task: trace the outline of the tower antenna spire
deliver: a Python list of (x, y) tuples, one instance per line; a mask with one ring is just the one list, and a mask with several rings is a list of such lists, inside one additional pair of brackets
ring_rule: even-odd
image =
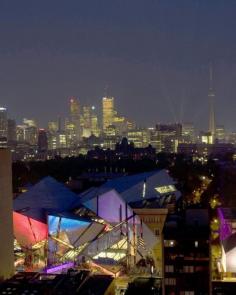
[(214, 143), (215, 139), (215, 112), (214, 108), (215, 100), (215, 94), (213, 90), (213, 70), (212, 63), (210, 63), (209, 68), (209, 90), (208, 94), (209, 106), (209, 132), (211, 133), (212, 139), (212, 143)]
[(213, 69), (212, 62), (210, 62), (209, 69), (209, 89), (212, 90), (213, 90)]

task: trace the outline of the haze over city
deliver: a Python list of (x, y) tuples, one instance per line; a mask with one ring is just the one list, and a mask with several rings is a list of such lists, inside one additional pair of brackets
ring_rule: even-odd
[(0, 65), (0, 105), (6, 106), (11, 117), (16, 118), (18, 122), (24, 117), (33, 118), (45, 127), (48, 121), (68, 114), (68, 98), (72, 95), (78, 96), (82, 104), (101, 106), (101, 101), (107, 86), (109, 94), (115, 97), (118, 111), (141, 125), (153, 125), (158, 122), (175, 122), (192, 121), (199, 128), (207, 128), (208, 120), (208, 102), (207, 98), (209, 83), (209, 62), (213, 64), (216, 121), (231, 130), (235, 130), (234, 112), (236, 105), (235, 95), (236, 59), (236, 38), (234, 32), (236, 21), (234, 12), (236, 7), (236, 1), (194, 1), (190, 0), (174, 1), (165, 0), (157, 1), (103, 1), (53, 1), (0, 1), (1, 36)]

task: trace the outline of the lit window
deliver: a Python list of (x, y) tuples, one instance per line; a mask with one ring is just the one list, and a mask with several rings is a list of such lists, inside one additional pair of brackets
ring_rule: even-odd
[(165, 285), (173, 286), (176, 285), (176, 279), (174, 278), (165, 278)]
[(184, 272), (187, 273), (193, 273), (194, 271), (194, 267), (190, 265), (191, 266), (186, 265), (188, 266), (185, 265), (183, 268)]
[(159, 229), (155, 229), (155, 235), (158, 236), (159, 236), (160, 232), (159, 234)]
[(167, 247), (174, 247), (176, 243), (174, 240), (164, 240), (164, 246)]
[(158, 193), (163, 194), (169, 193), (171, 192), (175, 192), (176, 190), (174, 186), (175, 185), (165, 185), (167, 186), (156, 187), (155, 189)]
[(165, 265), (165, 272), (168, 273), (173, 273), (174, 271), (174, 266), (172, 265)]

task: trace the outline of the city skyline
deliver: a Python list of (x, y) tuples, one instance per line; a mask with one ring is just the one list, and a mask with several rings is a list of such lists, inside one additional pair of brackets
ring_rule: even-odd
[[(78, 103), (80, 108), (76, 110), (78, 113), (78, 124), (83, 126), (83, 122), (80, 122), (80, 117), (82, 118), (86, 112), (86, 109), (90, 109), (97, 117), (97, 123), (100, 129), (104, 131), (104, 120), (103, 116), (104, 108), (104, 101), (112, 101), (112, 106), (108, 107), (110, 110), (111, 114), (106, 127), (115, 123), (117, 119), (126, 119), (129, 121), (134, 123), (136, 127), (134, 128), (152, 128), (159, 124), (183, 124), (192, 124), (197, 132), (211, 132), (209, 126), (209, 120), (211, 120), (211, 116), (212, 110), (214, 113), (215, 105), (213, 100), (213, 102), (209, 100), (211, 93), (215, 97), (214, 91), (210, 86), (208, 96), (208, 101), (206, 101), (208, 107), (205, 120), (207, 124), (201, 128), (197, 128), (198, 125), (193, 122), (193, 120), (185, 121), (186, 120), (178, 121), (156, 121), (149, 125), (145, 124), (139, 124), (139, 122), (134, 121), (131, 117), (125, 116), (119, 117), (120, 113), (118, 110), (120, 109), (119, 102), (114, 96), (103, 96), (100, 100), (100, 104), (94, 105), (84, 104), (80, 98), (76, 96), (67, 97), (65, 102), (66, 110), (64, 115), (59, 115), (49, 118), (49, 120), (44, 122), (46, 123), (41, 125), (41, 121), (31, 115), (29, 117), (21, 116), (18, 120), (11, 115), (11, 110), (5, 105), (0, 105), (0, 111), (6, 112), (7, 118), (11, 120), (14, 120), (17, 126), (25, 125), (29, 125), (35, 124), (35, 127), (39, 128), (48, 129), (50, 130), (50, 124), (55, 122), (61, 126), (57, 126), (57, 130), (63, 130), (66, 128), (67, 122), (73, 121), (73, 111), (73, 106), (71, 109), (72, 104)], [(217, 119), (213, 128), (213, 129), (220, 126), (226, 127), (222, 124), (218, 124)], [(214, 116), (214, 122), (215, 120), (215, 114)], [(229, 132), (232, 131), (228, 129)], [(233, 132), (236, 130), (232, 130)]]
[[(214, 115), (214, 121), (215, 126), (219, 126), (224, 125), (222, 121), (218, 117), (218, 112), (214, 110), (218, 107), (217, 106), (215, 96), (215, 90), (216, 88), (214, 79), (215, 77), (213, 72), (212, 63), (208, 63), (208, 87), (206, 95), (203, 123), (199, 125), (199, 121), (194, 117), (184, 116), (184, 103), (182, 100), (180, 105), (175, 105), (175, 103), (168, 98), (166, 98), (166, 104), (169, 108), (170, 119), (166, 118), (167, 119), (152, 121), (148, 120), (146, 121), (140, 122), (140, 120), (135, 120), (129, 115), (130, 111), (125, 110), (125, 116), (132, 120), (136, 122), (138, 127), (144, 128), (145, 127), (152, 127), (159, 123), (169, 124), (176, 123), (184, 124), (185, 123), (190, 123), (194, 124), (195, 128), (199, 130), (207, 130), (209, 127), (209, 112), (213, 107)], [(66, 108), (64, 106), (62, 114), (57, 113), (56, 108), (54, 110), (54, 114), (47, 120), (33, 116), (35, 112), (34, 108), (29, 116), (20, 116), (20, 113), (17, 117), (12, 116), (12, 112), (6, 104), (1, 104), (0, 100), (0, 107), (6, 108), (9, 117), (16, 120), (19, 125), (23, 118), (31, 118), (36, 121), (41, 128), (47, 128), (49, 121), (54, 121), (62, 118), (67, 119), (70, 115), (70, 108), (71, 98), (77, 98), (81, 106), (90, 106), (96, 111), (99, 118), (100, 124), (102, 128), (103, 122), (102, 115), (103, 103), (103, 99), (106, 97), (115, 99), (114, 107), (118, 110), (122, 109), (119, 100), (115, 97), (109, 92), (108, 85), (104, 89), (104, 95), (101, 97), (97, 97), (92, 103), (88, 103), (88, 99), (84, 99), (79, 96), (75, 95), (67, 96), (62, 103)], [(212, 93), (214, 97), (214, 102), (209, 104), (209, 95)], [(229, 131), (236, 131), (232, 128), (228, 128)], [(56, 105), (56, 107), (61, 108), (61, 106)], [(210, 77), (209, 74), (209, 69), (210, 71)]]
[(104, 89), (108, 85), (109, 91), (119, 102), (119, 112), (132, 119), (140, 125), (152, 125), (157, 122), (193, 121), (202, 130), (208, 123), (207, 115), (208, 111), (207, 95), (208, 91), (208, 71), (209, 61), (213, 63), (216, 100), (216, 112), (217, 124), (224, 124), (230, 131), (235, 129), (234, 110), (236, 106), (234, 81), (236, 76), (235, 50), (236, 42), (233, 30), (236, 21), (233, 12), (236, 5), (234, 1), (228, 1), (224, 4), (220, 1), (163, 1), (145, 3), (132, 0), (128, 2), (111, 3), (106, 1), (81, 3), (80, 1), (72, 1), (68, 4), (52, 1), (48, 3), (42, 1), (36, 5), (24, 0), (20, 4), (15, 1), (1, 4), (0, 16), (3, 25), (0, 34), (3, 41), (0, 55), (1, 71), (0, 104), (7, 106), (11, 116), (19, 121), (21, 117), (34, 117), (43, 127), (51, 117), (65, 116), (65, 100), (68, 96), (75, 95), (80, 97), (83, 104), (100, 105), (100, 98), (104, 96)]

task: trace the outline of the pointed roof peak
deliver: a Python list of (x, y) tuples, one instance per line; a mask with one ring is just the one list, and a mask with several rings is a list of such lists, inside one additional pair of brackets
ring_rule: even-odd
[(59, 182), (55, 179), (49, 176), (44, 178), (33, 186), (26, 192), (18, 196), (14, 201), (14, 211), (22, 211), (24, 208), (24, 215), (34, 218), (41, 221), (45, 221), (45, 215), (42, 211), (52, 209), (59, 212), (67, 210), (72, 207), (73, 204), (78, 201), (78, 196), (67, 188), (65, 185)]

